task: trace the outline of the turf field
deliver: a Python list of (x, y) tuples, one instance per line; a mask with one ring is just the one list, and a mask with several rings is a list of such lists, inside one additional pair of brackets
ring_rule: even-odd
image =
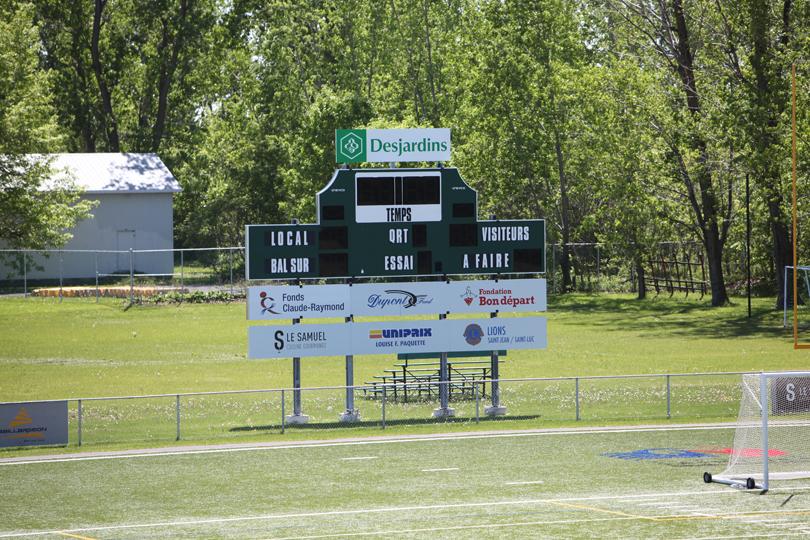
[(765, 496), (701, 482), (702, 471), (720, 472), (727, 457), (721, 451), (732, 443), (733, 429), (670, 426), (641, 429), (485, 434), (455, 438), (420, 437), (403, 439), (291, 444), (269, 448), (208, 449), (162, 455), (87, 456), (0, 465), (3, 513), (0, 538), (124, 539), (145, 538), (338, 538), (342, 537), (449, 538), (754, 538), (810, 535), (810, 485), (805, 481), (783, 482)]

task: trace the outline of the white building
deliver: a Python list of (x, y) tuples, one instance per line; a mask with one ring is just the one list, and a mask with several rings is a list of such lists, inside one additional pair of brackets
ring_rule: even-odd
[[(52, 166), (55, 170), (67, 170), (84, 191), (83, 198), (98, 201), (98, 205), (91, 211), (93, 216), (78, 223), (72, 232), (73, 238), (63, 248), (62, 255), (54, 253), (48, 258), (36, 257), (36, 261), (44, 270), (28, 269), (28, 279), (57, 279), (61, 271), (64, 278), (94, 278), (96, 274), (130, 273), (130, 250), (173, 249), (173, 194), (182, 190), (175, 178), (156, 154), (108, 153), (79, 153), (74, 154), (55, 154)], [(172, 252), (134, 254), (133, 262), (135, 272), (145, 274), (172, 274), (174, 265)], [(71, 250), (90, 250), (84, 253), (69, 252)], [(104, 253), (104, 251), (124, 251), (124, 253)]]

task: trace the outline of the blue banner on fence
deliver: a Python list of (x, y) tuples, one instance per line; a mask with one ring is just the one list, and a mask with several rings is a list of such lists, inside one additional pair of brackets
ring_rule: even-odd
[(0, 405), (0, 447), (46, 445), (66, 445), (68, 441), (68, 406), (67, 401), (56, 401), (52, 402), (31, 402), (9, 403)]

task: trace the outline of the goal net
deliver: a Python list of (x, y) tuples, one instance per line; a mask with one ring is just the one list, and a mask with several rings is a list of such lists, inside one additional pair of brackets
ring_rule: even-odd
[(719, 475), (704, 475), (704, 480), (753, 489), (768, 490), (771, 480), (784, 480), (810, 477), (810, 372), (782, 372), (782, 373), (743, 374), (741, 403), (733, 444), (726, 469)]

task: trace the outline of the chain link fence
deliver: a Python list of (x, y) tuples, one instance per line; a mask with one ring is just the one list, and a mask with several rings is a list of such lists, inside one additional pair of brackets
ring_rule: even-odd
[[(659, 374), (516, 379), (495, 380), (499, 389), (498, 403), (506, 408), (505, 416), (487, 416), (486, 411), (494, 397), (478, 391), (463, 399), (455, 399), (450, 404), (455, 416), (435, 419), (432, 412), (439, 406), (437, 399), (410, 400), (394, 399), (393, 384), (386, 385), (382, 394), (366, 386), (300, 388), (301, 414), (309, 417), (306, 424), (291, 424), (295, 389), (275, 389), (69, 399), (70, 445), (77, 445), (186, 440), (224, 440), (290, 432), (324, 432), (353, 428), (377, 430), (400, 426), (414, 427), (432, 424), (454, 424), (461, 427), (479, 424), (524, 429), (574, 422), (593, 423), (679, 420), (683, 421), (734, 420), (738, 412), (743, 372)], [(360, 418), (355, 422), (341, 422), (340, 417), (345, 410), (348, 390), (355, 394), (354, 407)]]
[[(163, 292), (220, 290), (235, 293), (244, 293), (245, 252), (242, 246), (227, 247), (191, 248), (163, 250), (0, 250), (0, 294), (47, 295), (59, 297), (80, 296), (95, 298), (115, 295), (134, 299)], [(583, 292), (637, 292), (638, 278), (636, 267), (626, 249), (602, 243), (573, 243), (565, 246), (554, 244), (548, 246), (546, 275), (549, 294), (561, 293), (563, 289), (563, 269), (567, 256), (570, 280), (568, 290)], [(669, 273), (678, 272), (680, 258), (696, 262), (703, 252), (701, 244), (691, 242), (661, 242), (641, 263), (648, 276), (657, 272), (663, 284), (659, 292), (648, 286), (648, 292), (654, 294), (666, 290), (667, 276), (660, 276), (662, 262)], [(724, 253), (724, 270), (730, 291), (743, 292), (745, 280), (745, 248), (735, 244), (727, 247)], [(694, 263), (695, 274), (689, 278), (695, 281), (708, 280), (708, 274), (701, 272), (698, 264)], [(141, 270), (155, 265), (157, 260), (166, 271), (156, 273)], [(756, 268), (753, 275), (768, 275), (769, 269)]]
[[(87, 297), (97, 299), (106, 296), (125, 297), (132, 302), (137, 298), (163, 293), (220, 290), (232, 293), (244, 292), (244, 247), (229, 247), (168, 249), (154, 250), (0, 250), (0, 293), (59, 297)], [(165, 270), (160, 272), (143, 270), (161, 268)]]

